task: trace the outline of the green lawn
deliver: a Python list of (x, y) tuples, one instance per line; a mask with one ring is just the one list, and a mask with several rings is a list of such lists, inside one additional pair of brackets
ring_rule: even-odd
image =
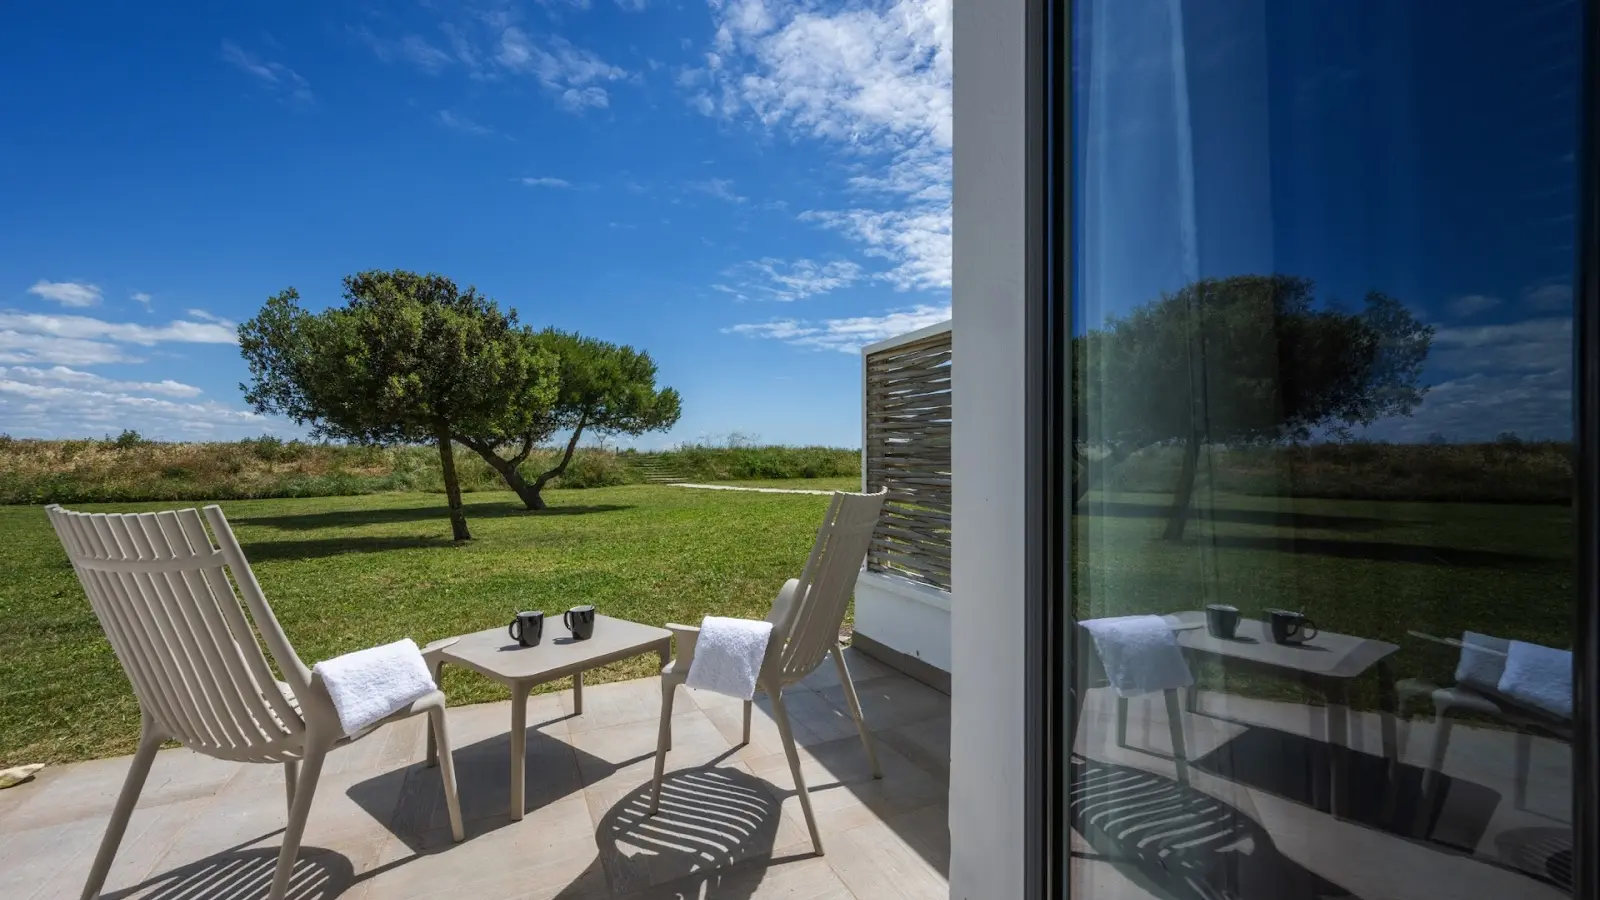
[[(739, 493), (633, 486), (550, 493), (547, 513), (526, 514), (508, 493), (469, 493), (466, 506), (475, 541), (453, 547), (441, 495), (393, 494), (335, 498), (234, 501), (222, 503), (282, 624), (306, 663), (408, 636), (419, 642), (507, 623), (519, 608), (557, 613), (579, 603), (593, 603), (604, 613), (650, 623), (697, 622), (707, 613), (763, 617), (779, 585), (801, 569), (828, 499), (816, 496)], [(132, 752), (137, 735), (137, 704), (40, 507), (0, 507), (0, 766), (34, 761), (65, 761)], [(446, 669), (445, 688), (454, 704), (505, 697), (503, 690), (460, 669)], [(647, 675), (655, 661), (653, 655), (595, 672), (595, 681)], [(171, 509), (172, 503), (78, 506), (95, 512)]]
[(861, 491), (861, 479), (856, 476), (838, 477), (712, 481), (708, 484), (748, 487), (857, 492)]

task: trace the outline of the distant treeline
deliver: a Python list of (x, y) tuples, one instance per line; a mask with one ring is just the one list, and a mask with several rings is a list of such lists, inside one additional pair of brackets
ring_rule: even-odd
[[(1549, 441), (1523, 441), (1507, 434), (1495, 442), (1410, 444), (1358, 442), (1232, 448), (1208, 447), (1198, 466), (1199, 483), (1221, 491), (1254, 495), (1338, 499), (1528, 503), (1564, 503), (1572, 501), (1572, 443)], [(1103, 490), (1162, 493), (1173, 491), (1182, 461), (1182, 447), (1164, 446), (1145, 449), (1101, 473), (1094, 486)]]
[[(232, 442), (176, 443), (149, 441), (130, 431), (116, 438), (63, 440), (16, 439), (0, 434), (0, 504), (79, 503), (109, 501), (194, 501), (350, 495), (395, 491), (444, 491), (435, 447), (377, 447), (284, 440), (270, 436)], [(859, 475), (859, 451), (849, 449), (740, 446), (689, 446), (652, 455), (681, 477), (696, 481), (847, 476)], [(582, 449), (552, 488), (572, 489), (629, 484), (644, 481), (633, 451)], [(474, 454), (460, 453), (456, 457), (463, 491), (505, 490), (504, 480)], [(538, 450), (523, 466), (535, 473), (554, 464), (558, 450)]]

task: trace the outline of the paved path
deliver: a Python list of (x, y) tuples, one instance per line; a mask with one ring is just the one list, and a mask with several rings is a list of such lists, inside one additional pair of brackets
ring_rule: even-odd
[(688, 483), (672, 483), (665, 485), (670, 487), (743, 492), (831, 496), (835, 491), (830, 491), (803, 489), (791, 489)]

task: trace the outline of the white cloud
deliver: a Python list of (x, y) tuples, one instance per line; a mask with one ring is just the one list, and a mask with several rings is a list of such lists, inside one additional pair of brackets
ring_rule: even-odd
[(881, 175), (852, 177), (849, 187), (883, 201), (842, 211), (815, 210), (806, 218), (842, 232), (891, 265), (884, 278), (899, 289), (949, 289), (951, 248), (952, 46), (950, 0), (898, 0), (877, 4), (855, 3), (827, 14), (803, 0), (729, 0), (711, 3), (718, 31), (704, 67), (680, 76), (694, 106), (705, 114), (731, 118), (749, 115), (762, 126), (833, 144), (882, 171)]
[(568, 110), (580, 111), (586, 108), (603, 108), (609, 105), (609, 95), (602, 85), (624, 79), (629, 74), (621, 68), (608, 63), (592, 51), (577, 47), (562, 37), (550, 38), (540, 44), (518, 26), (508, 24), (500, 32), (495, 59), (501, 67), (512, 72), (531, 75)]
[(736, 287), (723, 284), (713, 285), (713, 289), (736, 296), (739, 300), (764, 300), (791, 302), (851, 285), (860, 279), (863, 273), (860, 265), (844, 259), (820, 263), (806, 258), (788, 262), (773, 258), (763, 258), (729, 270), (728, 275), (740, 280)]
[(59, 303), (66, 307), (85, 307), (97, 305), (101, 302), (102, 292), (98, 285), (74, 282), (52, 282), (41, 279), (27, 289), (27, 293)]
[(34, 333), (27, 333), (0, 327), (0, 363), (86, 365), (132, 362), (140, 361), (126, 354), (123, 349), (114, 344), (77, 338), (64, 338)]
[(130, 295), (130, 299), (140, 304), (146, 312), (151, 311), (153, 298), (149, 293), (140, 291), (141, 292), (134, 292)]
[(131, 393), (142, 392), (154, 393), (188, 399), (202, 394), (201, 388), (168, 379), (157, 382), (131, 382), (108, 379), (96, 374), (58, 365), (48, 369), (43, 369), (19, 366), (8, 368), (0, 366), (0, 378), (43, 385), (62, 385), (105, 392)]
[(1471, 294), (1454, 298), (1449, 303), (1449, 307), (1452, 314), (1458, 317), (1469, 317), (1496, 307), (1501, 303), (1499, 298), (1487, 295), (1477, 294)]
[(561, 178), (545, 176), (537, 177), (523, 177), (520, 183), (532, 187), (542, 187), (558, 189), (570, 189), (573, 185), (568, 181)]
[(435, 46), (420, 35), (409, 34), (397, 39), (381, 38), (366, 27), (348, 29), (350, 33), (366, 44), (379, 59), (385, 62), (402, 61), (410, 64), (430, 74), (436, 74), (453, 63), (454, 59), (451, 54)]
[(1537, 310), (1554, 311), (1570, 309), (1572, 304), (1572, 285), (1564, 281), (1546, 281), (1531, 285), (1524, 289), (1522, 299), (1527, 306)]
[(472, 136), (488, 136), (494, 134), (494, 129), (479, 123), (469, 118), (455, 113), (449, 110), (442, 109), (436, 112), (435, 120), (441, 125), (449, 129)]
[(164, 326), (154, 327), (128, 323), (116, 323), (80, 316), (11, 313), (0, 312), (0, 331), (77, 340), (101, 340), (149, 346), (164, 342), (236, 344), (237, 337), (233, 324), (213, 316), (206, 322), (175, 320)]
[(186, 315), (191, 318), (213, 323), (217, 324), (229, 329), (234, 329), (237, 327), (235, 323), (228, 319), (200, 309), (190, 308), (185, 311)]
[(308, 81), (292, 69), (281, 63), (262, 59), (248, 52), (232, 41), (224, 40), (221, 46), (221, 56), (224, 61), (255, 78), (258, 84), (282, 101), (303, 104), (313, 103), (315, 98)]
[(791, 319), (760, 323), (741, 324), (724, 329), (725, 333), (743, 335), (749, 337), (779, 340), (797, 346), (853, 353), (872, 343), (945, 321), (950, 318), (951, 308), (947, 305), (919, 305), (909, 309), (893, 311), (884, 315), (828, 319), (817, 321), (806, 321)]
[(733, 183), (730, 179), (716, 178), (692, 182), (687, 186), (692, 190), (730, 203), (741, 204), (746, 202), (747, 198), (736, 193), (733, 189)]
[(249, 411), (233, 408), (215, 401), (186, 402), (150, 396), (151, 391), (132, 384), (105, 381), (100, 384), (78, 384), (54, 382), (47, 374), (42, 379), (11, 368), (0, 373), (0, 421), (6, 421), (8, 433), (21, 436), (68, 437), (116, 433), (129, 426), (149, 437), (176, 439), (209, 439), (240, 438), (269, 430), (286, 431), (282, 424)]

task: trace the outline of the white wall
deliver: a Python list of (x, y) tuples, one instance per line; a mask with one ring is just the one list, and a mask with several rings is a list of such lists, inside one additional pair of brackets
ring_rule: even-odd
[(952, 900), (1011, 900), (1024, 896), (1024, 471), (1024, 369), (1025, 159), (1025, 0), (965, 0), (954, 4), (954, 298), (953, 561), (952, 720), (950, 806)]
[(863, 571), (859, 576), (854, 597), (854, 631), (904, 655), (918, 659), (945, 672), (951, 672), (951, 594), (904, 578), (872, 571)]

